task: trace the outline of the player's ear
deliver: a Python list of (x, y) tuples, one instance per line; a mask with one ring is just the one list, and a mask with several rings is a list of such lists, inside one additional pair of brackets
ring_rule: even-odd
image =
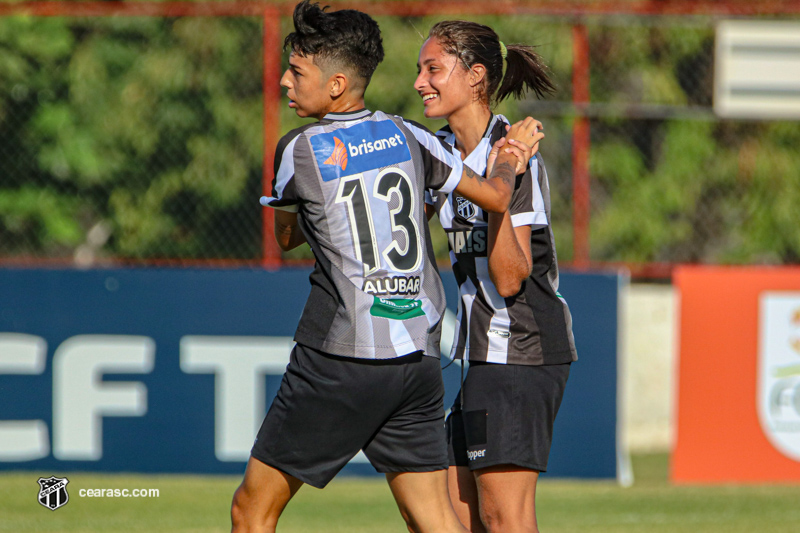
[(485, 66), (479, 63), (475, 63), (470, 69), (470, 86), (474, 87), (478, 85), (482, 82), (486, 75), (486, 70)]
[(349, 81), (346, 76), (342, 73), (337, 73), (332, 75), (328, 82), (329, 91), (331, 98), (337, 98), (343, 94), (347, 89), (349, 85)]

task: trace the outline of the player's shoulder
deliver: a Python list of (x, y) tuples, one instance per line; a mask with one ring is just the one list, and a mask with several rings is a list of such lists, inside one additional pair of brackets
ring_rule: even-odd
[(501, 114), (497, 114), (492, 116), (485, 135), (489, 140), (492, 145), (506, 135), (506, 127), (511, 123), (506, 117)]
[(390, 120), (399, 126), (404, 127), (409, 130), (419, 132), (424, 132), (425, 134), (434, 135), (427, 127), (420, 123), (402, 116), (382, 111), (377, 111), (373, 114), (374, 120)]
[(430, 130), (427, 126), (414, 120), (403, 118), (404, 123), (416, 138), (422, 143), (430, 149), (432, 140), (434, 145), (440, 145), (446, 152), (453, 153), (453, 148), (452, 143), (447, 142), (448, 135), (453, 133), (444, 133), (440, 135), (440, 132), (449, 131), (449, 126), (446, 126), (435, 133)]
[(435, 135), (429, 128), (422, 124), (416, 121), (409, 119), (403, 118), (404, 122), (417, 130), (429, 135)]
[(310, 129), (320, 125), (320, 122), (311, 122), (298, 127), (288, 132), (282, 136), (277, 145), (276, 152), (280, 154), (284, 152), (289, 145), (296, 139), (305, 133)]
[(440, 154), (444, 151), (449, 154), (453, 154), (453, 146), (447, 143), (444, 138), (440, 137), (432, 132), (428, 127), (416, 121), (397, 115), (387, 113), (380, 111), (376, 111), (374, 115), (378, 119), (385, 118), (393, 121), (398, 125), (409, 140), (419, 145), (424, 152), (434, 151)]
[[(511, 121), (501, 113), (493, 116), (487, 131), (486, 136), (489, 138), (491, 146), (506, 134), (506, 127), (511, 125)], [(535, 179), (543, 174), (544, 164), (540, 150), (530, 158), (526, 174)]]

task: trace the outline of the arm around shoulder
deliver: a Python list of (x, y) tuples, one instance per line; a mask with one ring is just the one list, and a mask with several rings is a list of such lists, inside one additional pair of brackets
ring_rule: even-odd
[[(486, 211), (494, 213), (505, 213), (508, 209), (514, 188), (516, 173), (525, 169), (531, 156), (535, 152), (534, 148), (544, 135), (539, 131), (541, 123), (529, 117), (510, 127), (505, 138), (495, 143), (492, 152), (498, 153), (488, 179), (484, 178), (465, 166), (461, 181), (456, 188), (457, 192), (481, 207)], [(509, 144), (500, 149), (507, 141)], [(490, 155), (489, 161), (493, 160)]]
[(494, 213), (503, 213), (507, 211), (513, 191), (515, 179), (516, 156), (508, 153), (503, 153), (498, 156), (490, 177), (486, 179), (465, 165), (462, 177), (455, 189), (460, 195), (475, 203), (486, 211)]

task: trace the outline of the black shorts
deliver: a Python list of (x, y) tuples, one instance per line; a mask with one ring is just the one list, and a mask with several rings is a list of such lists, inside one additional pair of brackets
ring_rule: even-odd
[(444, 390), (439, 360), (417, 352), (400, 358), (385, 360), (365, 360), (334, 356), (297, 344), (293, 351), (278, 392), (262, 424), (251, 452), (252, 457), (317, 488), (323, 488), (361, 449), (378, 472), (427, 472), (446, 469), (448, 465), (444, 426), (443, 394)]
[(543, 366), (494, 364), (472, 362), (462, 386), (463, 405), (460, 404), (461, 392), (457, 397), (447, 421), (448, 454), (451, 466), (467, 466), (473, 470), (499, 465), (513, 465), (542, 472), (546, 471), (553, 431), (553, 425), (562, 399), (570, 368), (570, 363)]

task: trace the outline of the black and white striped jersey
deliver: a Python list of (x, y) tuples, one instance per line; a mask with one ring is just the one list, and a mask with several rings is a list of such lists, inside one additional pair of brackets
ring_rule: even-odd
[[(448, 237), (451, 261), (460, 292), (456, 329), (451, 357), (493, 363), (535, 365), (566, 363), (577, 360), (570, 312), (566, 302), (558, 292), (559, 279), (555, 244), (549, 223), (550, 215), (549, 183), (542, 157), (538, 154), (530, 160), (528, 169), (517, 183), (509, 209), (512, 223), (515, 227), (525, 225), (532, 226), (531, 249), (533, 268), (530, 276), (524, 281), (519, 294), (510, 298), (501, 297), (490, 278), (488, 264), (488, 214), (476, 205), (455, 193), (439, 191), (428, 197), (434, 203), (441, 223)], [(484, 175), (487, 159), (493, 143), (505, 135), (505, 125), (509, 122), (501, 115), (493, 115), (483, 138), (475, 150), (465, 158), (464, 164)], [(455, 146), (455, 135), (447, 127), (436, 133), (449, 145)]]
[(298, 213), (299, 225), (316, 257), (315, 271), (310, 275), (311, 291), (295, 335), (296, 342), (334, 355), (370, 359), (390, 359), (421, 350), (428, 355), (439, 357), (440, 323), (445, 307), (443, 286), (435, 264), (424, 209), (425, 189), (452, 192), (461, 178), (463, 166), (460, 157), (425, 128), (397, 116), (363, 110), (355, 113), (329, 114), (319, 122), (302, 126), (283, 137), (277, 146), (272, 196), (260, 200), (265, 205)]

